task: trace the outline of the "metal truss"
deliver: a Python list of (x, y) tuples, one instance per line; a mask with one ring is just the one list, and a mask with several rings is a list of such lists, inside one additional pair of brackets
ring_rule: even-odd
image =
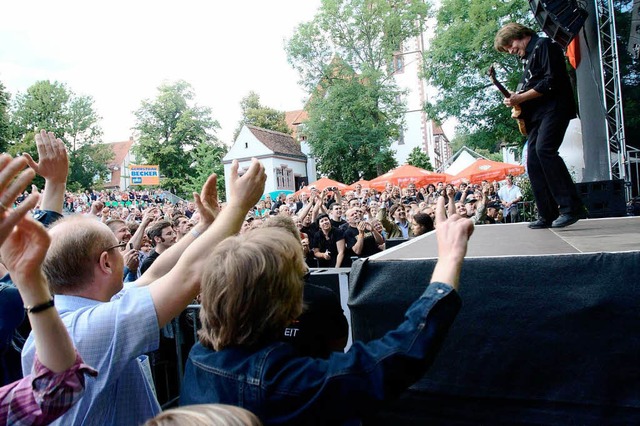
[[(610, 179), (621, 179), (628, 183), (630, 166), (625, 140), (624, 123), (618, 53), (613, 0), (595, 0), (598, 24), (598, 36), (601, 59), (601, 70), (604, 106), (606, 115), (606, 131), (609, 148)], [(630, 186), (626, 184), (627, 192), (627, 201), (630, 197)]]

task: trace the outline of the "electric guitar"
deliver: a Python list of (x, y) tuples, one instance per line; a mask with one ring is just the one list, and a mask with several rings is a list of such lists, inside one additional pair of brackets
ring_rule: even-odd
[[(520, 133), (525, 136), (527, 135), (527, 132), (524, 119), (520, 118), (522, 111), (520, 105), (515, 105), (517, 106), (512, 107), (512, 112), (511, 117), (514, 118), (517, 122)], [(487, 73), (492, 82), (498, 89), (502, 93), (505, 98), (510, 98), (511, 94), (497, 79), (495, 73), (494, 65), (491, 65)]]

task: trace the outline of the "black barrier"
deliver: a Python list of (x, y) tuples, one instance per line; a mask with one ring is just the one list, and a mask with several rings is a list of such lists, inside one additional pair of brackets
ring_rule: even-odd
[[(637, 306), (640, 295), (640, 252), (635, 252), (466, 259), (462, 270), (460, 292), (463, 305), (431, 369), (398, 400), (384, 405), (366, 425), (555, 424), (640, 424), (640, 365), (637, 360), (640, 349), (640, 311)], [(350, 288), (350, 305), (354, 338), (365, 341), (380, 337), (400, 323), (407, 307), (423, 292), (435, 265), (435, 259), (392, 261), (372, 260), (353, 267)]]

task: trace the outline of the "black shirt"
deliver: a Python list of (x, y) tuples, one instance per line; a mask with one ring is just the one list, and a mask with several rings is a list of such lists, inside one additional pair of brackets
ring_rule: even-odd
[(348, 337), (348, 324), (338, 297), (331, 289), (311, 284), (305, 282), (303, 295), (304, 305), (304, 310), (300, 317), (292, 324), (285, 328), (283, 339), (296, 347), (299, 351), (301, 356), (308, 356), (318, 358), (328, 358), (331, 352), (343, 349)]
[[(320, 252), (324, 253), (325, 251), (329, 250), (331, 256), (331, 260), (327, 260), (318, 258), (319, 267), (335, 267), (338, 253), (337, 242), (344, 239), (344, 235), (342, 231), (336, 228), (332, 228), (329, 233), (328, 239), (321, 230), (315, 233), (312, 239), (311, 245), (311, 249), (317, 248)], [(346, 259), (347, 253), (346, 252), (345, 257)]]
[(576, 109), (572, 86), (566, 68), (566, 62), (564, 54), (560, 46), (548, 38), (541, 38), (534, 34), (528, 44), (525, 52), (525, 56), (522, 60), (525, 72), (522, 77), (519, 87), (522, 93), (532, 88), (543, 96), (524, 102), (520, 105), (522, 109), (522, 116), (527, 124), (540, 119), (547, 113), (562, 114), (569, 118), (574, 118), (576, 114)]

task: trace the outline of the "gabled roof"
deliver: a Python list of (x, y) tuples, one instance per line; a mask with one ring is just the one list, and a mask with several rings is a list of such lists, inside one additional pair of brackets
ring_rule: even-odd
[(304, 110), (297, 110), (295, 111), (291, 111), (285, 112), (285, 121), (287, 125), (291, 128), (295, 130), (294, 126), (296, 126), (304, 122), (308, 119), (308, 113)]
[(129, 152), (134, 142), (131, 138), (130, 140), (122, 142), (116, 142), (108, 143), (112, 150), (114, 154), (114, 158), (108, 165), (109, 168), (112, 168), (114, 166), (120, 166), (123, 162), (126, 156)]
[(302, 152), (300, 146), (291, 135), (283, 133), (265, 129), (250, 125), (246, 126), (256, 138), (275, 154), (283, 155), (291, 157), (296, 157), (306, 159), (306, 156)]
[(462, 153), (467, 153), (473, 157), (473, 158), (480, 159), (487, 159), (487, 158), (471, 149), (466, 146), (461, 147), (453, 156), (448, 159), (446, 163), (441, 166), (442, 169), (445, 170), (450, 166), (459, 158)]

